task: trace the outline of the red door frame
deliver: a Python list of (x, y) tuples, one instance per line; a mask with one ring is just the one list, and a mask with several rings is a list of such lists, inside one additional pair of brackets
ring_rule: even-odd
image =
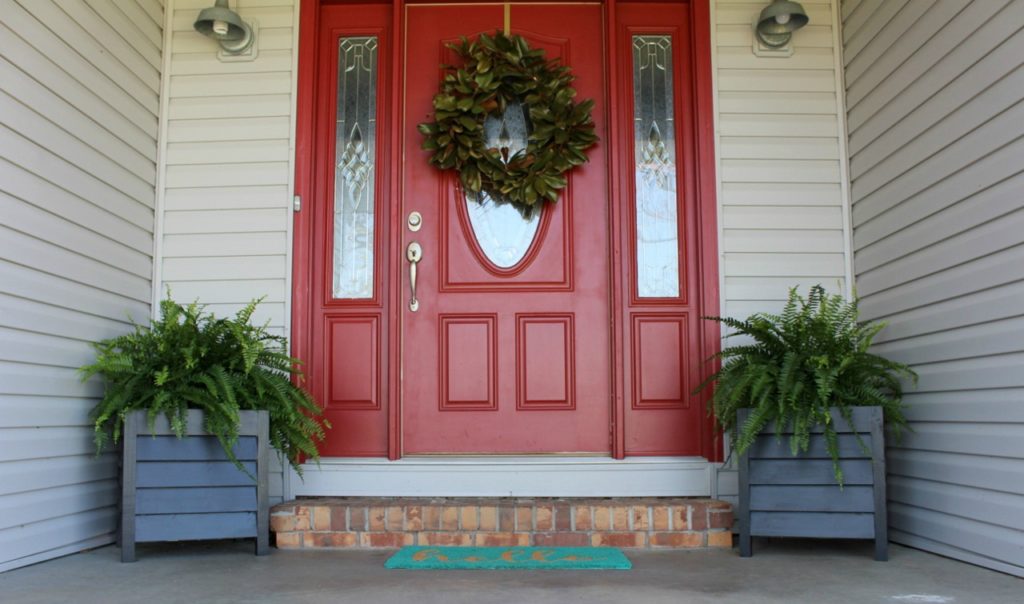
[[(672, 4), (685, 4), (691, 26), (691, 60), (694, 112), (691, 126), (694, 133), (696, 208), (698, 245), (696, 262), (700, 315), (719, 314), (718, 242), (709, 0), (667, 1)], [(309, 205), (315, 196), (314, 159), (315, 110), (318, 93), (319, 19), (321, 4), (356, 4), (351, 0), (300, 0), (295, 173), (295, 193)], [(313, 213), (305, 208), (295, 213), (293, 235), (291, 354), (303, 360), (312, 359), (313, 273)], [(612, 456), (621, 460), (625, 455), (625, 394), (624, 390), (625, 340), (620, 312), (632, 286), (623, 274), (623, 225), (614, 219), (610, 225), (612, 248), (611, 302), (612, 344)], [(618, 81), (622, 69), (617, 5), (630, 0), (605, 0), (606, 56), (609, 133), (609, 196), (616, 208), (622, 179), (627, 177), (616, 160), (626, 147), (622, 138)], [(390, 205), (385, 228), (390, 230), (387, 241), (400, 241), (401, 171), (392, 170), (387, 183)], [(391, 65), (402, 65), (406, 0), (391, 0)], [(400, 393), (399, 374), (401, 347), (400, 328), (388, 330), (387, 350), (390, 358), (386, 392)], [(389, 460), (401, 457), (401, 410), (393, 394), (387, 402)], [(393, 102), (390, 111), (388, 131), (391, 165), (400, 165), (403, 122), (400, 103)], [(400, 326), (401, 267), (391, 267), (385, 316), (392, 326)], [(700, 449), (705, 459), (721, 461), (723, 443), (710, 415), (705, 413), (705, 428), (701, 433)], [(708, 358), (720, 349), (720, 333), (716, 322), (700, 321), (699, 337), (702, 358)], [(390, 86), (394, 98), (404, 98), (402, 70), (392, 68)], [(710, 403), (707, 392), (698, 399), (702, 410)], [(714, 370), (714, 364), (707, 364), (703, 376)], [(394, 262), (401, 262), (401, 254), (393, 254)]]

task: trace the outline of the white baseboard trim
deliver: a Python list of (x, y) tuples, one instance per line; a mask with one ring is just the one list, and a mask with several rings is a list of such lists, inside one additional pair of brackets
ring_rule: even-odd
[(700, 457), (638, 457), (616, 460), (606, 457), (578, 457), (483, 456), (479, 457), (408, 457), (395, 461), (372, 458), (323, 458), (319, 465), (306, 463), (303, 467), (304, 479), (293, 476), (286, 481), (290, 491), (285, 499), (303, 496), (388, 496), (455, 497), (461, 496), (586, 497), (690, 496), (707, 497), (714, 493), (715, 465)]

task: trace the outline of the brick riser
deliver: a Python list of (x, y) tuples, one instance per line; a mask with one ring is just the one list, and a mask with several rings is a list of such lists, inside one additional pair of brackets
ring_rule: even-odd
[(549, 546), (606, 546), (661, 549), (732, 548), (732, 511), (729, 503), (707, 499), (672, 498), (616, 499), (492, 499), (312, 498), (278, 504), (272, 509), (271, 528), (280, 549), (325, 548), (393, 548), (406, 545)]

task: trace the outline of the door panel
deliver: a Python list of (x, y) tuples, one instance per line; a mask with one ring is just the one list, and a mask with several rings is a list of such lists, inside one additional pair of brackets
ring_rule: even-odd
[[(402, 424), (404, 453), (607, 453), (610, 449), (611, 370), (609, 348), (609, 255), (606, 151), (601, 143), (590, 151), (590, 162), (569, 174), (570, 183), (557, 204), (546, 206), (525, 256), (510, 266), (501, 267), (490, 261), (481, 246), (455, 176), (428, 165), (416, 124), (431, 118), (431, 102), (443, 75), (439, 64), (454, 62), (445, 43), (503, 27), (502, 5), (408, 6), (406, 61), (406, 121), (404, 133), (403, 217), (416, 210), (424, 217), (418, 232), (404, 231), (404, 244), (419, 242), (424, 254), (417, 268), (418, 311), (409, 311), (409, 278), (403, 278)], [(514, 5), (511, 16), (512, 31), (573, 68), (580, 99), (594, 98), (597, 133), (605, 139), (602, 17), (599, 5)], [(502, 219), (524, 220), (516, 214)]]

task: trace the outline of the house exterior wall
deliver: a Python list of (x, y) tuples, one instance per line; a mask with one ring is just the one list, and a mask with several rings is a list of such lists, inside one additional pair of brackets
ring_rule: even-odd
[[(260, 24), (259, 55), (253, 62), (219, 62), (214, 44), (192, 31), (191, 22), (207, 0), (167, 0), (174, 17), (170, 40), (166, 153), (166, 179), (158, 213), (158, 280), (161, 291), (169, 285), (176, 299), (201, 299), (215, 312), (232, 312), (255, 296), (267, 295), (260, 317), (285, 334), (289, 333), (295, 68), (297, 64), (297, 3), (289, 0), (267, 0), (238, 6), (239, 14)], [(820, 283), (831, 289), (844, 289), (848, 281), (848, 234), (843, 183), (843, 111), (838, 91), (837, 6), (830, 0), (805, 1), (812, 23), (794, 37), (795, 55), (789, 58), (757, 58), (752, 51), (752, 22), (764, 3), (718, 0), (713, 2), (718, 140), (722, 312), (738, 316), (779, 308), (790, 286)], [(720, 494), (735, 493), (735, 479), (725, 473)], [(271, 494), (282, 494), (283, 476), (274, 473)]]
[(293, 95), (295, 57), (294, 30), (296, 11), (291, 0), (244, 3), (237, 10), (245, 19), (259, 23), (258, 57), (255, 61), (224, 62), (217, 59), (218, 44), (196, 33), (192, 26), (199, 11), (211, 3), (207, 0), (168, 0), (168, 11), (172, 11), (165, 152), (166, 174), (161, 203), (160, 279), (177, 300), (199, 299), (217, 314), (232, 314), (254, 298), (266, 296), (254, 319), (284, 333), (288, 325), (291, 202)]
[(94, 359), (89, 342), (117, 335), (130, 329), (129, 317), (144, 322), (150, 314), (157, 143), (162, 56), (163, 7), (161, 0), (0, 0), (0, 571), (114, 541), (118, 487), (115, 453), (95, 456), (89, 412), (102, 392), (98, 381), (81, 384), (74, 369)]
[[(776, 312), (786, 300), (789, 287), (799, 286), (802, 293), (818, 282), (831, 291), (846, 291), (850, 281), (848, 199), (846, 184), (844, 112), (841, 90), (841, 65), (838, 47), (838, 1), (803, 1), (810, 23), (793, 35), (790, 57), (764, 57), (753, 54), (753, 22), (765, 3), (718, 0), (712, 3), (719, 194), (721, 240), (722, 314), (741, 318), (755, 312)], [(718, 472), (718, 497), (735, 503), (738, 491), (736, 471), (731, 464)]]
[(1024, 576), (1024, 383), (1024, 204), (1024, 1), (1006, 0), (979, 2), (896, 0), (845, 0), (842, 9), (852, 188), (856, 281), (864, 318), (890, 322), (879, 338), (878, 353), (912, 365), (920, 375), (920, 385), (905, 396), (913, 430), (888, 452), (891, 540)]
[(802, 3), (811, 21), (793, 36), (791, 57), (757, 57), (753, 52), (753, 23), (765, 2), (714, 0), (712, 6), (716, 111), (721, 242), (722, 313), (737, 317), (780, 308), (792, 286), (806, 287), (819, 283), (834, 291), (845, 290), (848, 276), (846, 201), (844, 187), (844, 144), (842, 94), (838, 94), (840, 65), (835, 51), (839, 0), (809, 0)]

